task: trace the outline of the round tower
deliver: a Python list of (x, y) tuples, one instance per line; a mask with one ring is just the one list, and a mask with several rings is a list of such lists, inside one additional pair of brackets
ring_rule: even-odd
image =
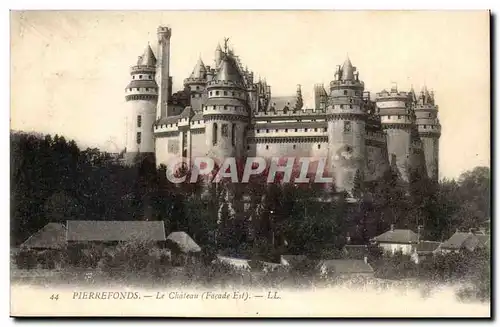
[(409, 173), (411, 164), (410, 159), (410, 150), (412, 146), (412, 127), (414, 123), (411, 106), (411, 94), (407, 92), (399, 92), (395, 84), (389, 92), (385, 90), (376, 94), (377, 115), (379, 115), (381, 120), (382, 126), (386, 134), (388, 155), (391, 166), (397, 168), (398, 174), (403, 181), (409, 181)]
[(359, 80), (359, 74), (352, 65), (348, 57), (342, 66), (338, 66), (335, 75), (335, 79), (330, 84), (330, 102), (327, 109), (328, 133), (328, 157), (330, 161), (329, 168), (338, 191), (346, 191), (352, 195), (353, 188), (357, 182), (356, 179), (361, 183), (364, 174), (365, 144), (365, 126), (366, 114), (364, 110), (363, 93), (364, 87), (364, 83)]
[(126, 143), (125, 164), (134, 164), (137, 157), (150, 157), (154, 158), (154, 144), (153, 127), (156, 115), (155, 115), (158, 96), (158, 87), (155, 81), (156, 63), (156, 59), (150, 46), (148, 45), (145, 50), (143, 55), (139, 57), (136, 65), (132, 66), (130, 70), (131, 80), (125, 90), (125, 96), (127, 107), (127, 136)]
[(218, 71), (212, 80), (207, 83), (207, 88), (208, 98), (206, 103), (203, 107), (203, 115), (205, 123), (205, 130), (206, 142), (208, 149), (207, 154), (219, 163), (228, 157), (236, 157), (236, 160), (242, 159), (245, 155), (246, 143), (246, 131), (249, 120), (249, 111), (243, 79), (234, 58), (225, 52), (222, 56)]
[(205, 91), (207, 80), (207, 69), (203, 62), (201, 58), (199, 58), (191, 74), (188, 78), (184, 80), (184, 86), (189, 89), (190, 93), (190, 104), (194, 111), (197, 112), (201, 111), (201, 106), (206, 100)]
[(435, 104), (433, 91), (429, 93), (425, 86), (418, 97), (414, 106), (419, 135), (423, 146), (426, 168), (428, 176), (431, 180), (437, 181), (439, 177), (439, 141), (441, 134), (441, 126), (438, 117), (438, 106)]

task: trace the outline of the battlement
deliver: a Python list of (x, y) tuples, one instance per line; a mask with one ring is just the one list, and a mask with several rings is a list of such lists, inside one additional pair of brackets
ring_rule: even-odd
[(415, 110), (438, 110), (438, 105), (426, 104), (415, 104), (414, 107)]
[(273, 111), (257, 112), (253, 113), (254, 117), (293, 117), (298, 116), (296, 117), (307, 116), (316, 116), (320, 117), (325, 115), (325, 111), (323, 110), (305, 109), (298, 110), (294, 112), (293, 113), (293, 109), (289, 109), (288, 111), (278, 110)]
[(135, 65), (137, 66), (133, 66), (130, 68), (130, 72), (131, 74), (146, 73), (154, 73), (156, 70), (156, 66), (144, 65)]
[(334, 80), (330, 82), (330, 89), (334, 88), (347, 87), (351, 87), (364, 88), (364, 83), (363, 81), (349, 80)]
[(184, 79), (184, 85), (193, 84), (204, 84), (208, 81), (206, 79), (202, 78), (188, 78)]
[(244, 87), (243, 83), (231, 81), (221, 80), (214, 80), (210, 81), (206, 84), (210, 87), (215, 87), (219, 86), (224, 87), (232, 87), (245, 88), (245, 85)]
[(167, 26), (159, 26), (157, 29), (157, 33), (159, 38), (165, 38), (169, 39), (171, 36), (172, 29)]
[(391, 90), (391, 92), (384, 90), (376, 94), (376, 101), (393, 100), (405, 100), (409, 98), (410, 94), (410, 92), (401, 91), (393, 90)]

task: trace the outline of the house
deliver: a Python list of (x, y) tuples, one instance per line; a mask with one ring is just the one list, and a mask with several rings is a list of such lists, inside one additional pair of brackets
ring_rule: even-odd
[(442, 253), (457, 253), (466, 250), (471, 252), (478, 248), (483, 248), (486, 246), (478, 237), (478, 236), (471, 232), (461, 232), (457, 231), (447, 240), (440, 245), (438, 251)]
[(294, 266), (299, 264), (303, 262), (307, 259), (307, 256), (305, 255), (281, 255), (280, 258), (280, 264), (284, 266)]
[(441, 244), (440, 242), (428, 241), (419, 241), (419, 243), (415, 245), (413, 253), (411, 254), (412, 258), (413, 261), (418, 264), (419, 263), (423, 260), (433, 256), (437, 251), (438, 253), (438, 249)]
[[(33, 251), (31, 255), (34, 262), (40, 263), (42, 267), (51, 269), (54, 268), (61, 268), (64, 264), (64, 251), (66, 248), (66, 228), (63, 224), (57, 223), (48, 223), (48, 224), (31, 236), (20, 246), (19, 252), (21, 256), (25, 255), (29, 255), (27, 251)], [(23, 266), (26, 264), (26, 260), (31, 260), (26, 257), (19, 259), (18, 265), (19, 264)]]
[(67, 222), (67, 230), (66, 239), (69, 244), (88, 244), (115, 245), (122, 242), (150, 242), (159, 246), (163, 246), (166, 240), (164, 224), (162, 221), (91, 221), (71, 220)]
[(367, 260), (343, 259), (336, 259), (334, 260), (326, 260), (322, 261), (319, 265), (320, 274), (324, 276), (324, 275), (331, 274), (334, 276), (342, 278), (352, 278), (357, 277), (374, 278), (374, 271), (370, 264), (368, 264)]
[(390, 254), (394, 254), (397, 252), (401, 252), (405, 255), (410, 255), (413, 251), (414, 245), (418, 244), (418, 235), (411, 230), (407, 229), (395, 229), (393, 224), (391, 225), (391, 229), (388, 231), (374, 238), (374, 240), (382, 249), (385, 253)]
[(63, 250), (66, 246), (66, 228), (63, 224), (57, 223), (49, 223), (27, 239), (20, 247), (21, 249), (46, 250)]
[(368, 250), (368, 245), (345, 245), (343, 249), (342, 250), (342, 258), (347, 259), (364, 260), (364, 258), (368, 256), (369, 248)]
[(167, 239), (167, 247), (170, 247), (174, 254), (175, 261), (177, 265), (182, 265), (188, 262), (194, 262), (201, 254), (201, 248), (186, 232), (181, 231), (170, 233)]
[(237, 258), (218, 255), (216, 261), (227, 264), (237, 269), (250, 270), (251, 268), (249, 264), (249, 260), (247, 259)]

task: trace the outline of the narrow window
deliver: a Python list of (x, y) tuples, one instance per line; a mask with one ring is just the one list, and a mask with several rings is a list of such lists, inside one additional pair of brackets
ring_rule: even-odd
[(227, 91), (225, 91), (222, 93), (226, 96), (227, 95)]
[(351, 122), (349, 121), (344, 121), (344, 133), (348, 133), (351, 132)]
[(139, 127), (139, 129), (142, 125), (142, 117), (143, 116), (139, 115), (137, 117), (137, 127)]
[(219, 95), (219, 91), (215, 91), (215, 95), (218, 96)]
[(296, 149), (296, 145), (294, 143), (293, 148), (294, 149)]
[(136, 138), (137, 144), (141, 144), (141, 132), (137, 132), (137, 136)]
[(391, 119), (391, 116), (389, 114), (388, 119)]
[(196, 86), (196, 90), (199, 90), (199, 86)]
[(268, 144), (267, 146), (266, 144), (266, 150), (270, 149), (269, 148)]
[(296, 127), (295, 132), (298, 132), (298, 129)]
[(344, 95), (348, 95), (348, 91), (346, 90), (344, 90)]
[(269, 129), (266, 129), (266, 133), (269, 133)]
[(235, 146), (236, 132), (236, 124), (233, 123), (232, 126), (231, 136), (232, 140), (232, 145)]
[(305, 132), (308, 132), (308, 128), (305, 128)]
[(319, 144), (317, 146), (319, 150), (321, 147), (321, 145)]
[(221, 135), (225, 137), (228, 137), (228, 125), (226, 124), (222, 124), (221, 131)]
[(324, 128), (324, 132), (327, 132), (327, 128)]
[(314, 132), (317, 132), (317, 128), (316, 129), (315, 127)]
[(213, 145), (216, 145), (217, 143), (217, 141), (218, 127), (216, 123), (214, 123), (213, 128)]
[(285, 132), (288, 132), (288, 129), (285, 129)]
[(279, 129), (274, 130), (278, 133), (279, 131)]

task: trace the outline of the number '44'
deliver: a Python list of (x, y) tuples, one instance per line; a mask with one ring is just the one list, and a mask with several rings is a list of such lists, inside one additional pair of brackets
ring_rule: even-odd
[(51, 300), (58, 300), (59, 296), (59, 294), (52, 294), (50, 297)]

